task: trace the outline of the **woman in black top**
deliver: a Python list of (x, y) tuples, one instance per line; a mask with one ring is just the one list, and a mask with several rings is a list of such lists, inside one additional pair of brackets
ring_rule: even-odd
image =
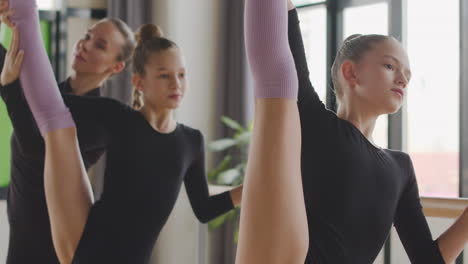
[[(151, 26), (143, 26), (140, 31), (140, 39), (133, 59), (135, 72), (133, 80), (135, 88), (143, 93), (145, 105), (138, 112), (111, 99), (65, 95), (64, 98), (75, 119), (86, 120), (88, 126), (99, 127), (105, 135), (108, 155), (103, 193), (100, 200), (94, 203), (87, 176), (82, 163), (76, 138), (76, 129), (54, 119), (63, 113), (51, 116), (46, 123), (41, 123), (39, 118), (49, 107), (45, 102), (54, 101), (51, 107), (55, 109), (60, 102), (52, 83), (41, 83), (32, 87), (32, 79), (40, 78), (39, 73), (51, 75), (50, 70), (23, 65), (21, 81), (32, 78), (23, 83), (25, 96), (37, 122), (51, 129), (45, 131), (43, 126), (39, 126), (45, 140), (46, 148), (45, 171), (45, 188), (54, 244), (58, 257), (64, 263), (100, 263), (146, 263), (159, 233), (172, 209), (183, 181), (186, 187), (192, 207), (200, 221), (205, 222), (233, 208), (233, 204), (239, 204), (241, 188), (210, 197), (205, 178), (203, 140), (200, 132), (175, 122), (172, 116), (173, 111), (180, 103), (185, 91), (185, 67), (179, 48), (171, 41), (157, 36), (158, 32)], [(37, 21), (27, 16), (19, 16), (15, 18), (23, 22), (23, 27), (37, 27)], [(12, 2), (26, 10), (34, 7), (34, 1)], [(35, 43), (40, 40), (24, 33), (21, 37)], [(31, 47), (24, 45), (25, 53), (32, 52)], [(37, 102), (44, 103), (38, 111)], [(58, 124), (61, 128), (53, 129)], [(40, 64), (49, 63), (44, 60)], [(50, 119), (53, 124), (49, 126)]]
[[(24, 103), (17, 103), (23, 101), (18, 75), (19, 68), (11, 67), (11, 56), (7, 56), (6, 50), (0, 46), (0, 57), (1, 83), (0, 94), (6, 105), (8, 113), (14, 129), (11, 139), (11, 183), (8, 188), (7, 202), (10, 231), (7, 258), (7, 264), (36, 263), (59, 263), (53, 245), (50, 230), (50, 224), (45, 200), (43, 175), (44, 167), (44, 144), (35, 124), (32, 119), (32, 115), (28, 107), (24, 107)], [(83, 37), (76, 44), (73, 52), (74, 56), (71, 64), (72, 72), (67, 80), (59, 84), (60, 93), (88, 96), (99, 96), (102, 84), (113, 75), (119, 73), (129, 61), (135, 45), (133, 33), (125, 23), (118, 19), (111, 18), (102, 20), (91, 26)], [(105, 140), (102, 133), (91, 127), (79, 125), (79, 139), (81, 152), (86, 169), (90, 168), (99, 158), (105, 150)], [(8, 6), (8, 1), (2, 0), (5, 4), (0, 7), (0, 15), (2, 22), (11, 27), (12, 23), (9, 17), (12, 13)]]
[(339, 106), (336, 114), (326, 109), (311, 84), (296, 10), (289, 12), (289, 39), (297, 70), (299, 82), (299, 91), (298, 102), (302, 133), (302, 173), (309, 230), (309, 250), (306, 263), (318, 264), (352, 263), (373, 263), (388, 236), (392, 223), (395, 227), (412, 263), (452, 263), (463, 249), (468, 239), (468, 210), (443, 234), (434, 242), (421, 206), (414, 170), (409, 155), (403, 152), (380, 148), (373, 143), (372, 134), (376, 120), (380, 114), (394, 113), (401, 107), (411, 75), (407, 54), (396, 40), (388, 36), (374, 35), (356, 35), (346, 39), (337, 55), (332, 70), (333, 80)]

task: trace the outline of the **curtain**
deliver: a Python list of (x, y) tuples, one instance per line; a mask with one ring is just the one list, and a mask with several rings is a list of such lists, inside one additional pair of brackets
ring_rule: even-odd
[[(217, 96), (218, 102), (217, 110), (220, 117), (224, 115), (233, 119), (245, 126), (250, 122), (253, 117), (253, 108), (254, 104), (253, 93), (251, 89), (251, 78), (248, 71), (244, 45), (244, 0), (223, 0), (220, 6), (220, 13), (221, 21), (220, 30), (221, 34), (218, 66), (219, 72), (218, 87), (220, 88)], [(234, 241), (234, 235), (238, 222), (235, 223), (228, 223), (209, 234), (209, 264), (215, 264), (219, 263), (228, 264), (235, 264), (236, 243)], [(219, 119), (219, 125), (216, 134), (218, 138), (231, 137), (233, 134), (231, 129), (224, 126)], [(221, 161), (226, 153), (218, 153), (215, 157), (215, 161)], [(235, 153), (230, 152), (236, 163), (239, 159)]]

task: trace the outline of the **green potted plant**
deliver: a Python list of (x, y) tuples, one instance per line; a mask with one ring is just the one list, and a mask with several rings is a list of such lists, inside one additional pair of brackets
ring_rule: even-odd
[[(233, 137), (220, 139), (213, 141), (208, 144), (208, 150), (215, 152), (225, 152), (226, 154), (222, 160), (212, 169), (208, 173), (208, 178), (209, 182), (216, 185), (229, 186), (237, 186), (243, 183), (247, 161), (248, 149), (253, 124), (252, 122), (246, 127), (244, 127), (236, 121), (226, 116), (222, 116), (221, 119), (222, 123), (234, 131)], [(237, 208), (209, 222), (208, 226), (210, 231), (217, 229), (224, 223), (228, 221), (237, 221), (241, 209)], [(238, 233), (238, 225), (236, 225), (235, 240), (237, 243)], [(233, 154), (237, 154), (235, 159)]]

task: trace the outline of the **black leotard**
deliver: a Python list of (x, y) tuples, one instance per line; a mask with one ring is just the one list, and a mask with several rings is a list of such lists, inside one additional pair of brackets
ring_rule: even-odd
[(81, 97), (68, 95), (63, 97), (73, 115), (84, 117), (102, 126), (109, 133), (108, 138), (107, 160), (103, 192), (101, 198), (92, 208), (81, 240), (74, 259), (74, 263), (146, 263), (149, 259), (154, 244), (174, 205), (183, 181), (192, 207), (199, 221), (205, 222), (232, 209), (233, 205), (228, 191), (210, 198), (205, 174), (203, 137), (199, 131), (179, 123), (173, 132), (166, 134), (159, 133), (151, 127), (142, 114), (114, 100), (103, 98)]

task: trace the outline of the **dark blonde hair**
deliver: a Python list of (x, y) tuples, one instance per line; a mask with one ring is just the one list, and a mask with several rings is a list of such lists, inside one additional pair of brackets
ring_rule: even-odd
[[(144, 24), (138, 28), (135, 36), (137, 43), (133, 56), (133, 74), (137, 74), (141, 76), (145, 76), (145, 68), (152, 54), (167, 50), (178, 46), (175, 43), (175, 42), (163, 37), (163, 33), (161, 29), (157, 26), (152, 24)], [(135, 109), (139, 109), (143, 106), (143, 102), (142, 93), (133, 87), (133, 92), (132, 107)]]
[(108, 22), (112, 24), (117, 28), (119, 32), (123, 37), (125, 41), (121, 48), (121, 52), (117, 55), (117, 61), (126, 63), (126, 67), (129, 63), (130, 64), (133, 52), (136, 46), (135, 38), (133, 33), (130, 27), (124, 22), (120, 19), (116, 18), (105, 18), (101, 20), (98, 23), (104, 22)]
[(342, 97), (343, 93), (342, 88), (339, 82), (338, 78), (340, 69), (344, 61), (348, 60), (357, 63), (361, 60), (365, 53), (369, 51), (377, 44), (386, 40), (395, 40), (394, 38), (389, 36), (376, 34), (370, 34), (364, 35), (358, 34), (354, 34), (345, 39), (336, 56), (331, 70), (331, 76), (337, 101)]

